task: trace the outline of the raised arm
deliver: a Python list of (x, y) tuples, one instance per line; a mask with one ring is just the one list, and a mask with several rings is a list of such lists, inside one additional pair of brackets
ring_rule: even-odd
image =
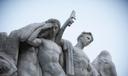
[(69, 26), (73, 23), (75, 22), (72, 20), (76, 19), (75, 16), (75, 11), (73, 10), (70, 16), (63, 25), (59, 31), (56, 37), (55, 43), (56, 42), (58, 44), (59, 44), (62, 38), (64, 32), (67, 26)]

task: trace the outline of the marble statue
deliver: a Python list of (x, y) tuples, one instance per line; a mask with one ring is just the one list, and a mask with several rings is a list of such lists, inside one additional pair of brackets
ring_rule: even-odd
[[(91, 64), (90, 66), (90, 61), (86, 54), (85, 54), (83, 50), (84, 48), (85, 47), (90, 44), (93, 40), (93, 37), (91, 33), (89, 32), (83, 32), (78, 36), (77, 40), (77, 44), (73, 47), (69, 47), (72, 48), (73, 52), (71, 53), (73, 53), (73, 57), (74, 71), (74, 75), (72, 76), (95, 76), (97, 75), (93, 75), (93, 72)], [(67, 42), (69, 42), (68, 40)]]
[[(69, 44), (64, 41), (66, 40), (61, 40), (61, 37), (66, 27), (67, 26), (71, 25), (73, 22), (72, 18), (71, 16), (69, 20), (68, 18), (68, 23), (66, 20), (66, 22), (62, 27), (60, 30), (60, 23), (56, 23), (60, 21), (58, 21), (54, 19), (51, 19), (46, 22), (51, 22), (55, 21), (52, 28), (47, 30), (40, 33), (38, 38), (40, 39), (42, 44), (38, 47), (38, 57), (42, 71), (42, 75), (45, 76), (65, 76), (65, 73), (60, 63), (59, 62), (60, 59), (59, 59), (61, 55), (62, 52), (66, 50), (64, 49), (68, 49), (72, 48), (68, 46), (70, 46)], [(65, 47), (63, 50), (62, 47)]]
[(75, 17), (75, 11), (72, 11), (71, 15), (70, 16), (62, 26), (61, 25), (60, 21), (52, 18), (40, 23), (33, 23), (16, 30), (12, 31), (8, 36), (5, 32), (0, 32), (0, 76), (117, 76), (115, 67), (110, 55), (107, 51), (102, 51), (100, 55), (91, 63), (87, 55), (83, 52), (84, 47), (88, 46), (93, 40), (93, 35), (89, 32), (83, 32), (78, 36), (77, 41), (77, 43), (74, 47), (71, 42), (62, 38), (63, 34), (67, 27), (72, 25), (74, 23)]
[(90, 44), (93, 40), (92, 34), (89, 32), (82, 32), (77, 39), (77, 44), (75, 45), (73, 53), (74, 54), (73, 58), (74, 56), (73, 60), (74, 58), (74, 64), (75, 76), (90, 76), (92, 72), (92, 69), (90, 65), (90, 61), (86, 54), (85, 54), (83, 50), (84, 48), (85, 47)]
[[(58, 59), (59, 59), (59, 51), (61, 54), (61, 49), (58, 45), (61, 43), (57, 42), (60, 38), (61, 40), (62, 35), (59, 34), (63, 34), (64, 31), (66, 27), (71, 25), (73, 22), (72, 18), (73, 20), (72, 14), (71, 16), (66, 22), (60, 30), (60, 22), (58, 20), (54, 19), (50, 19), (44, 22), (40, 23), (36, 23), (30, 24), (20, 29), (12, 31), (10, 35), (12, 37), (16, 37), (20, 43), (19, 48), (20, 46), (19, 51), (18, 62), (17, 66), (18, 70), (18, 76), (42, 76), (42, 74), (46, 76), (49, 75), (53, 75), (51, 72), (55, 74), (54, 76), (60, 76), (62, 74), (64, 76), (65, 76), (65, 74), (59, 63)], [(46, 70), (44, 70), (43, 65), (42, 65), (44, 62), (44, 56), (42, 59), (42, 53), (39, 52), (43, 52), (45, 51), (43, 50), (48, 50), (45, 52), (48, 52), (49, 55), (47, 56), (50, 56), (49, 52), (48, 51), (51, 48), (52, 51), (53, 51), (53, 56), (52, 55), (50, 58), (49, 62), (55, 61), (53, 60), (57, 58), (57, 60), (55, 60), (57, 64), (57, 66), (51, 65), (51, 63), (47, 65), (49, 66), (46, 68), (45, 69), (50, 69), (50, 71)], [(42, 49), (43, 51), (40, 51), (41, 49), (39, 49), (43, 47), (44, 49)], [(56, 68), (56, 72), (54, 69), (52, 70), (51, 68)], [(52, 49), (54, 46), (55, 48), (56, 49)], [(55, 58), (52, 59), (52, 58), (54, 56)], [(58, 33), (58, 31), (60, 32), (62, 33)], [(44, 43), (45, 45), (45, 49), (44, 47)], [(64, 45), (65, 47), (67, 46), (65, 45)], [(40, 62), (41, 65), (39, 65)], [(47, 72), (42, 72), (45, 71), (46, 71)], [(57, 41), (55, 40), (58, 39)], [(48, 45), (51, 45), (51, 47), (50, 46)], [(38, 53), (38, 58), (37, 56)], [(58, 56), (55, 55), (57, 55), (58, 53)], [(52, 44), (53, 42), (53, 46)], [(46, 49), (47, 47), (48, 49)], [(48, 58), (46, 59), (48, 60)], [(58, 71), (57, 69), (58, 67)], [(61, 44), (62, 46), (62, 43)], [(48, 72), (50, 73), (47, 73)]]
[(58, 25), (54, 25), (56, 26), (52, 29), (51, 29), (47, 31), (52, 31), (50, 34), (50, 32), (45, 35), (50, 35), (45, 37), (47, 38), (43, 38), (42, 36), (41, 42), (42, 40), (42, 44), (39, 46), (38, 51), (39, 49), (38, 54), (38, 58), (41, 66), (42, 72), (42, 76), (65, 76), (65, 73), (62, 68), (60, 64), (59, 63), (59, 57), (62, 51), (61, 47), (56, 44), (54, 40), (55, 38), (55, 36), (52, 36), (57, 33), (59, 29), (59, 26)]

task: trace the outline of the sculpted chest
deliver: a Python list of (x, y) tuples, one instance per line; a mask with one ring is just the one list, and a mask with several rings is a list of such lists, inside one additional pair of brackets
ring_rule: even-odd
[(41, 47), (43, 48), (40, 48), (45, 50), (43, 51), (48, 51), (55, 52), (59, 54), (63, 51), (62, 50), (61, 47), (54, 42), (50, 40), (43, 39), (42, 42)]

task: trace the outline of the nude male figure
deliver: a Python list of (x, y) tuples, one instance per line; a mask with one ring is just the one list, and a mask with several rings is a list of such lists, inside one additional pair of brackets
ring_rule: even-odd
[[(48, 19), (49, 25), (53, 25), (53, 27), (44, 31), (41, 33), (40, 33), (38, 38), (41, 40), (41, 43), (39, 47), (38, 48), (38, 57), (39, 61), (42, 71), (42, 75), (45, 76), (65, 76), (65, 73), (62, 67), (59, 62), (59, 59), (62, 52), (62, 48), (59, 44), (63, 44), (64, 43), (59, 42), (61, 43), (58, 44), (54, 41), (57, 39), (55, 39), (58, 32), (60, 28), (59, 21), (54, 19), (50, 19), (49, 21)], [(64, 45), (66, 47), (67, 47), (65, 43)]]
[(73, 58), (74, 56), (73, 60), (74, 59), (73, 63), (74, 61), (74, 66), (75, 76), (90, 76), (92, 72), (92, 70), (89, 59), (86, 55), (83, 50), (84, 48), (85, 47), (90, 44), (93, 40), (92, 34), (89, 32), (82, 32), (77, 39), (77, 43), (74, 48), (73, 55), (74, 53)]
[[(65, 76), (65, 74), (62, 68), (59, 63), (59, 56), (62, 51), (61, 47), (58, 46), (55, 42), (55, 37), (58, 31), (59, 31), (59, 26), (61, 26), (56, 24), (58, 23), (54, 23), (54, 24), (53, 28), (47, 30), (46, 32), (48, 33), (46, 34), (45, 35), (40, 33), (39, 38), (43, 38), (41, 39), (42, 43), (42, 45), (41, 43), (38, 49), (39, 50), (38, 53), (38, 57), (39, 61), (42, 71), (42, 75), (45, 76)], [(43, 32), (44, 33), (45, 33), (45, 31)]]
[[(93, 40), (92, 34), (89, 32), (83, 32), (78, 36), (77, 41), (77, 43), (74, 47), (70, 47), (70, 50), (72, 48), (73, 52), (73, 56), (74, 70), (74, 75), (72, 76), (98, 76), (93, 74), (94, 72), (94, 71), (90, 63), (89, 59), (85, 53), (83, 51), (84, 47), (85, 47), (90, 44)], [(65, 41), (65, 42), (70, 43), (69, 41)], [(66, 76), (71, 76), (69, 75), (68, 75)]]

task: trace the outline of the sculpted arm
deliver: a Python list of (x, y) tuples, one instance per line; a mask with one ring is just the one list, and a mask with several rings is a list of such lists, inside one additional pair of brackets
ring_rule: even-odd
[(59, 44), (62, 38), (64, 32), (67, 27), (68, 26), (69, 26), (73, 23), (74, 23), (73, 19), (75, 19), (75, 11), (72, 11), (71, 15), (70, 16), (63, 25), (59, 31), (56, 37), (56, 41), (54, 41), (58, 44)]

